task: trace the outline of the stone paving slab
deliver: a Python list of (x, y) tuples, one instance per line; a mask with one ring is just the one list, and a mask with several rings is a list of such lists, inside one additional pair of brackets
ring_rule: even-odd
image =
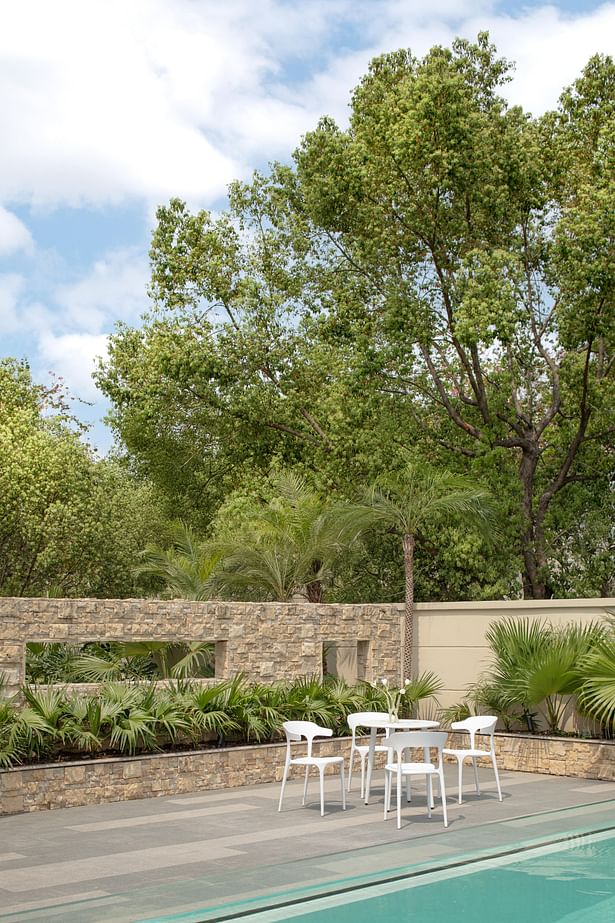
[(349, 795), (348, 809), (342, 812), (337, 779), (326, 781), (326, 816), (321, 818), (316, 784), (306, 807), (301, 806), (302, 782), (292, 780), (287, 786), (283, 811), (277, 812), (278, 784), (206, 793), (82, 807), (0, 818), (0, 923), (50, 920), (71, 923), (130, 923), (260, 894), (273, 888), (295, 887), (388, 867), (395, 862), (439, 861), (459, 849), (473, 849), (496, 842), (504, 821), (517, 837), (535, 836), (545, 824), (545, 812), (568, 810), (572, 825), (601, 820), (605, 812), (615, 820), (614, 784), (525, 773), (502, 772), (503, 803), (498, 802), (492, 772), (480, 770), (482, 796), (478, 798), (471, 783), (464, 788), (464, 802), (456, 804), (456, 767), (447, 767), (449, 827), (445, 832), (438, 797), (431, 819), (427, 818), (424, 786), (413, 786), (413, 803), (403, 805), (403, 829), (397, 830), (394, 814), (384, 823), (382, 779), (374, 788), (369, 806), (363, 804), (356, 789)]

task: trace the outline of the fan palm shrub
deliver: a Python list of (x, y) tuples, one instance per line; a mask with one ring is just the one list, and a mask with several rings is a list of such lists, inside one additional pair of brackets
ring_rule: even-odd
[(196, 744), (205, 742), (213, 735), (221, 739), (240, 730), (240, 726), (234, 718), (228, 714), (224, 707), (223, 692), (228, 684), (224, 682), (210, 686), (197, 686), (189, 685), (176, 688), (172, 693), (179, 702), (180, 707), (188, 722), (188, 733), (192, 741)]
[(538, 707), (550, 732), (559, 734), (568, 698), (579, 693), (582, 683), (581, 664), (603, 636), (603, 631), (596, 623), (583, 626), (574, 623), (556, 628), (549, 623), (527, 619), (506, 619), (490, 624), (485, 637), (496, 658), (487, 684), (499, 701), (509, 709), (519, 705), (526, 714), (530, 708)]
[(36, 684), (49, 684), (66, 682), (74, 673), (74, 661), (82, 648), (60, 642), (31, 642), (26, 645), (26, 674), (28, 682)]
[(24, 749), (23, 729), (19, 720), (19, 712), (14, 700), (6, 697), (6, 682), (4, 674), (0, 674), (0, 769), (8, 768), (21, 761), (24, 754)]
[(214, 645), (209, 642), (108, 642), (98, 645), (90, 645), (73, 658), (68, 677), (74, 681), (99, 682), (163, 678), (179, 678), (212, 676), (214, 667)]
[(134, 755), (141, 750), (145, 752), (160, 749), (157, 736), (157, 720), (153, 708), (156, 691), (154, 687), (129, 686), (117, 683), (109, 683), (101, 688), (99, 694), (110, 717), (106, 731), (110, 747), (128, 755)]

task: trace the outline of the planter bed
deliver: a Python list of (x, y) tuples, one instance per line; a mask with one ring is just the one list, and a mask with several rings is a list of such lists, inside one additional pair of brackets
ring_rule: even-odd
[[(29, 765), (0, 771), (0, 815), (160, 796), (171, 796), (193, 792), (280, 781), (284, 762), (285, 742), (237, 746), (194, 751), (149, 754), (132, 757), (108, 757), (70, 762)], [(498, 765), (500, 769), (615, 781), (615, 742), (610, 741), (500, 733), (495, 736)], [(315, 743), (315, 755), (343, 755), (348, 760), (351, 738), (337, 738)], [(450, 746), (468, 746), (467, 735), (450, 735)]]

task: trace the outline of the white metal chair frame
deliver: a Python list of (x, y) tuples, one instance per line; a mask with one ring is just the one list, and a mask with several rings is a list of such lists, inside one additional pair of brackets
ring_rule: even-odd
[[(342, 809), (346, 810), (344, 775), (344, 760), (343, 756), (316, 757), (312, 756), (312, 745), (315, 737), (331, 737), (333, 733), (332, 729), (321, 727), (314, 722), (304, 721), (291, 721), (283, 723), (287, 743), (285, 764), (280, 795), (278, 811), (281, 811), (284, 792), (289, 770), (292, 765), (305, 766), (305, 773), (303, 797), (302, 804), (305, 805), (307, 796), (310, 766), (314, 766), (319, 770), (320, 784), (320, 796), (321, 816), (324, 816), (324, 772), (327, 766), (339, 764), (342, 799)], [(300, 741), (304, 737), (307, 742), (307, 756), (291, 758), (291, 742)]]
[[(384, 820), (386, 820), (390, 810), (391, 794), (394, 774), (397, 780), (397, 828), (401, 829), (401, 805), (402, 783), (404, 775), (409, 783), (411, 777), (417, 775), (425, 775), (426, 779), (428, 817), (432, 816), (433, 798), (432, 777), (437, 775), (440, 785), (440, 795), (442, 803), (444, 827), (448, 827), (445, 786), (443, 768), (443, 750), (448, 734), (444, 731), (411, 731), (391, 734), (387, 739), (387, 746), (391, 753), (385, 767)], [(422, 762), (403, 761), (403, 754), (406, 749), (423, 749), (424, 757)], [(436, 764), (430, 761), (430, 752), (432, 748), (438, 751), (438, 759)], [(408, 801), (410, 792), (408, 787)]]
[[(451, 729), (455, 731), (464, 731), (470, 734), (470, 748), (444, 748), (444, 755), (456, 757), (458, 764), (458, 803), (462, 804), (462, 786), (463, 764), (466, 758), (471, 758), (473, 764), (476, 792), (480, 797), (480, 790), (476, 758), (483, 757), (490, 757), (495, 775), (499, 801), (503, 801), (495, 753), (494, 732), (498, 720), (496, 716), (475, 716), (451, 724)], [(489, 750), (477, 748), (475, 739), (477, 734), (491, 737)]]
[[(369, 745), (356, 744), (356, 740), (357, 730), (364, 726), (362, 722), (366, 720), (378, 719), (388, 723), (389, 717), (388, 713), (380, 712), (360, 712), (347, 715), (347, 722), (352, 734), (350, 758), (349, 763), (348, 784), (347, 791), (351, 792), (353, 765), (355, 753), (358, 753), (360, 759), (361, 767), (360, 798), (363, 799), (365, 790), (365, 773), (366, 761), (369, 751)], [(375, 745), (374, 752), (388, 752), (388, 747), (379, 745)]]

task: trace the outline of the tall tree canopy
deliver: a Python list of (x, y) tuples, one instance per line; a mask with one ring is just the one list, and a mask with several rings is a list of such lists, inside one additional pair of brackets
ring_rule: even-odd
[[(488, 482), (508, 517), (507, 561), (498, 560), (509, 593), (519, 572), (526, 597), (575, 592), (580, 557), (606, 538), (595, 525), (597, 512), (611, 496), (615, 339), (615, 281), (614, 238), (615, 66), (610, 58), (592, 57), (578, 81), (562, 94), (558, 108), (537, 119), (506, 103), (500, 94), (510, 70), (483, 33), (475, 44), (457, 39), (450, 48), (434, 47), (422, 60), (403, 50), (375, 59), (353, 96), (349, 128), (343, 130), (327, 117), (301, 141), (292, 166), (274, 165), (269, 174), (231, 187), (228, 212), (215, 220), (204, 211), (194, 215), (178, 200), (160, 209), (151, 251), (154, 310), (141, 330), (118, 329), (100, 382), (114, 403), (113, 423), (146, 470), (176, 496), (178, 505), (199, 506), (205, 519), (230, 487), (254, 468), (266, 468), (274, 455), (286, 465), (317, 471), (320, 481), (344, 494), (384, 470), (403, 467), (407, 460), (424, 458)], [(570, 530), (591, 522), (582, 551), (574, 551)]]
[(0, 595), (125, 596), (135, 592), (132, 570), (139, 550), (161, 528), (161, 518), (152, 488), (138, 484), (118, 464), (94, 459), (72, 424), (56, 387), (49, 389), (33, 384), (28, 368), (17, 360), (0, 360)]

